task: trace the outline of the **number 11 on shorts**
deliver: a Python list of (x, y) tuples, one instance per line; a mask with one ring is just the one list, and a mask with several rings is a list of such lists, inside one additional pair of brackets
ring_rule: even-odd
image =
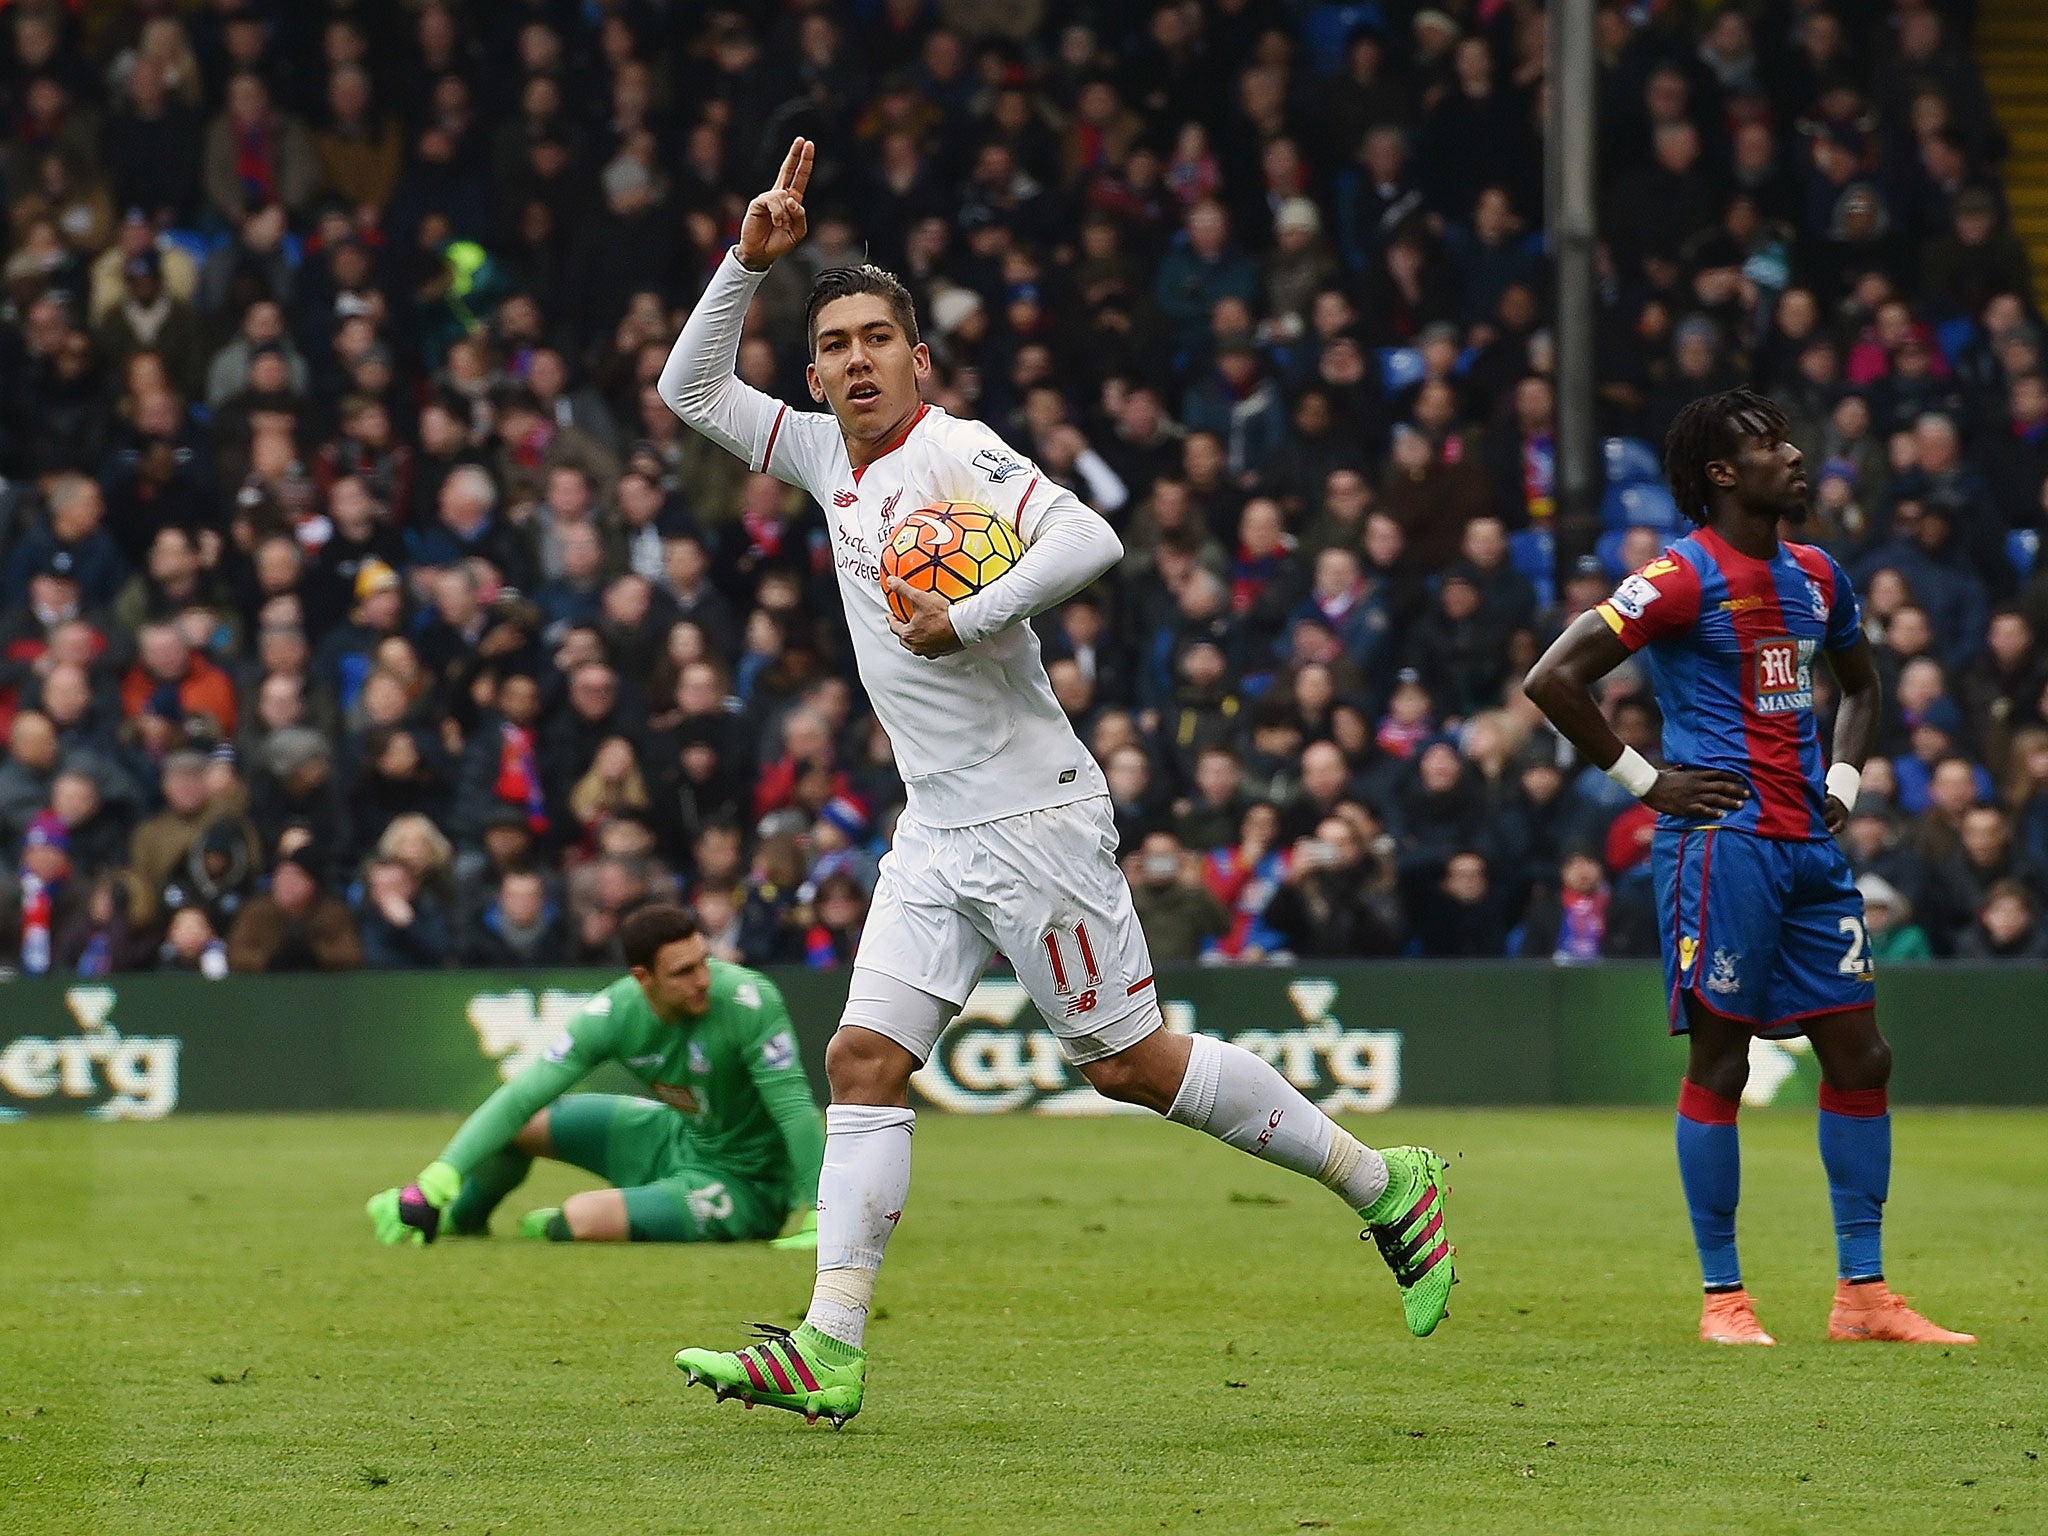
[[(1084, 922), (1076, 922), (1072, 931), (1074, 943), (1085, 971), (1087, 1005), (1083, 1008), (1069, 1007), (1069, 1013), (1084, 1011), (1093, 1006), (1093, 991), (1102, 978)], [(1060, 930), (1050, 929), (1043, 934), (1042, 939), (1057, 994), (1064, 996), (1075, 994), (1075, 990), (1062, 949)]]

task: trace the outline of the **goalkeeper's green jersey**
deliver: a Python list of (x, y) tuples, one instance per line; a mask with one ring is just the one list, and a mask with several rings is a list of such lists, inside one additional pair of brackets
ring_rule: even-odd
[(625, 976), (591, 998), (539, 1060), (495, 1092), (463, 1125), (440, 1158), (464, 1174), (505, 1146), (533, 1114), (560, 1097), (602, 1062), (617, 1061), (641, 1081), (652, 1095), (686, 1116), (689, 1145), (729, 1173), (785, 1188), (791, 1206), (814, 1205), (825, 1140), (822, 1119), (802, 1065), (787, 1008), (775, 984), (757, 972), (712, 959), (710, 1005), (705, 1015), (670, 1025), (654, 1014), (633, 976)]

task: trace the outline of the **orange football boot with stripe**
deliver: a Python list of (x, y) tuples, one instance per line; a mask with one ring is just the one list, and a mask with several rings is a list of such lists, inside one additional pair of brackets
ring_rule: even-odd
[(1730, 1291), (1712, 1292), (1705, 1295), (1699, 1335), (1703, 1342), (1727, 1345), (1750, 1345), (1773, 1346), (1777, 1341), (1762, 1328), (1755, 1313), (1753, 1300), (1744, 1288)]
[(1943, 1328), (1918, 1313), (1880, 1279), (1861, 1283), (1838, 1281), (1828, 1326), (1828, 1336), (1831, 1341), (1876, 1341), (1927, 1344), (1970, 1345), (1977, 1343), (1976, 1336)]

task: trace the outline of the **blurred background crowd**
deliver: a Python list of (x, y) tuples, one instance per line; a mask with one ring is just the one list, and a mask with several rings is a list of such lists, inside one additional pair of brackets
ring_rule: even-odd
[[(2004, 144), (1968, 48), (1968, 9), (1916, 0), (1602, 5), (1598, 13), (1601, 219), (1598, 357), (1605, 488), (1597, 528), (1558, 517), (1544, 215), (1545, 17), (1533, 0), (1002, 0), (13, 1), (0, 10), (0, 284), (0, 844), (17, 869), (0, 912), (0, 958), (27, 973), (615, 963), (620, 912), (676, 893), (728, 958), (847, 965), (903, 792), (853, 671), (819, 510), (683, 429), (652, 384), (687, 311), (795, 133), (819, 142), (806, 246), (764, 282), (738, 362), (743, 377), (804, 407), (802, 301), (813, 273), (867, 257), (899, 272), (917, 296), (937, 404), (990, 423), (1120, 530), (1123, 566), (1040, 625), (1054, 690), (1106, 770), (1141, 915), (1159, 959), (1513, 954), (1566, 961), (1653, 954), (1646, 811), (1560, 744), (1516, 686), (1542, 645), (1682, 530), (1654, 446), (1687, 398), (1749, 381), (1785, 405), (1817, 490), (1809, 529), (1855, 576), (1887, 682), (1881, 746), (1845, 841), (1864, 886), (1878, 961), (2048, 955), (2041, 914), (2048, 855), (2048, 576), (2032, 570), (2048, 479), (2042, 323), (1997, 177)], [(1621, 738), (1655, 759), (1660, 721), (1629, 666), (1603, 692)]]

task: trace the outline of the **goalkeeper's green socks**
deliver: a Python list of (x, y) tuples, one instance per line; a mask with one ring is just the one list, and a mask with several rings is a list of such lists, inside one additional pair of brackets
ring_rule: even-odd
[(508, 1147), (481, 1161), (466, 1177), (457, 1196), (442, 1213), (442, 1234), (447, 1235), (478, 1235), (487, 1232), (490, 1217), (502, 1200), (521, 1184), (528, 1175), (533, 1158)]
[(521, 1220), (519, 1230), (521, 1237), (531, 1240), (574, 1241), (574, 1236), (560, 1207), (550, 1207), (530, 1211)]

